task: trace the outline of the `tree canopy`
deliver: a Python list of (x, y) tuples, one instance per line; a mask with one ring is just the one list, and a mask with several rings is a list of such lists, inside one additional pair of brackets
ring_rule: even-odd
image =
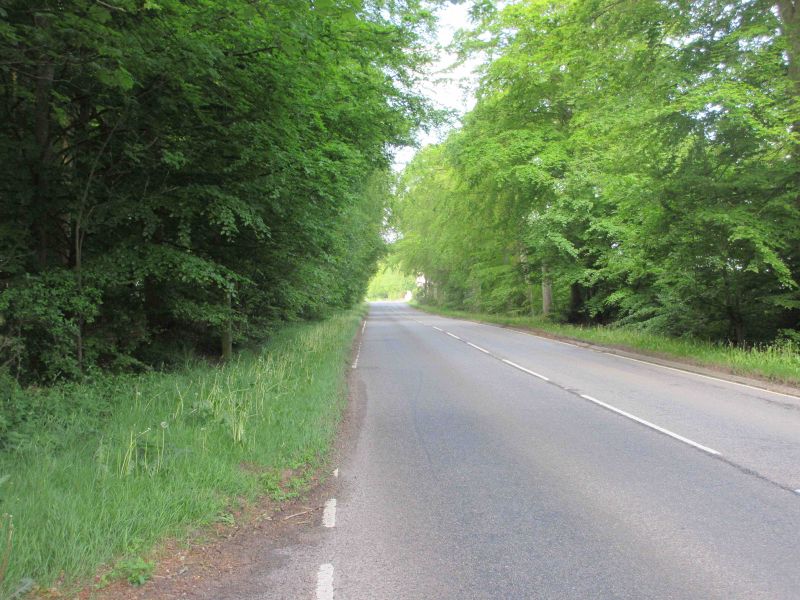
[(427, 118), (428, 108), (413, 89), (419, 66), (426, 61), (424, 40), (432, 28), (432, 15), (419, 0), (107, 0), (0, 0), (0, 363), (26, 381), (73, 377), (92, 367), (128, 369), (169, 361), (183, 348), (217, 352), (220, 341), (260, 336), (274, 321), (320, 315), (361, 299), (384, 245), (380, 235), (385, 210), (391, 147), (410, 143), (414, 129)]
[(403, 237), (397, 248), (404, 267), (427, 278), (426, 301), (485, 311), (536, 312), (552, 309), (557, 317), (577, 323), (625, 323), (669, 333), (745, 343), (796, 335), (800, 318), (800, 155), (798, 7), (795, 1), (517, 0), (498, 9), (488, 2), (474, 5), (475, 31), (460, 38), (463, 53), (481, 51), (489, 57), (482, 73), (477, 105), (442, 145), (424, 150), (405, 171), (398, 193), (396, 218)]

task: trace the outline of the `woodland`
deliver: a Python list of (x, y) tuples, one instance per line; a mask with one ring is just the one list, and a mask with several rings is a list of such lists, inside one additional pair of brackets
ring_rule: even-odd
[(0, 0), (0, 370), (23, 384), (79, 379), (93, 372), (131, 372), (180, 363), (188, 355), (230, 356), (233, 345), (266, 338), (275, 325), (286, 320), (315, 319), (360, 301), (385, 245), (381, 234), (389, 185), (392, 147), (412, 143), (412, 133), (431, 113), (413, 86), (428, 50), (422, 40), (433, 30), (432, 14), (418, 1), (180, 0)]
[(576, 324), (625, 327), (746, 347), (774, 343), (800, 348), (800, 155), (800, 48), (798, 3), (793, 0), (617, 0), (547, 1), (528, 0), (500, 5), (481, 1), (472, 8), (475, 29), (456, 40), (462, 56), (484, 56), (476, 106), (442, 144), (422, 150), (401, 176), (392, 221), (403, 237), (397, 244), (397, 259), (404, 269), (427, 278), (421, 301), (451, 309), (538, 316)]

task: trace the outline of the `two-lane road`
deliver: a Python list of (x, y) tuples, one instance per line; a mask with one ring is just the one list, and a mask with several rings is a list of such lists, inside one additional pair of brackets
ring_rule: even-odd
[(351, 384), (365, 410), (355, 446), (341, 462), (326, 517), (301, 543), (280, 549), (282, 565), (265, 572), (259, 597), (363, 600), (503, 598), (580, 599), (641, 598), (800, 599), (800, 495), (793, 490), (800, 488), (800, 399), (646, 364), (508, 330), (425, 314), (402, 304), (372, 304)]

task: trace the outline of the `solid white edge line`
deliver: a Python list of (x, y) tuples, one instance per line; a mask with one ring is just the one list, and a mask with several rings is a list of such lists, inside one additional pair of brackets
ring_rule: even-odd
[(317, 577), (316, 598), (318, 600), (333, 600), (333, 575), (334, 569), (333, 565), (329, 563), (325, 563), (320, 566)]
[(352, 365), (352, 369), (356, 369), (357, 367), (360, 355), (361, 348), (361, 344), (360, 342), (357, 350), (357, 354), (354, 361)]
[(505, 363), (524, 372), (534, 376), (545, 381), (550, 381), (550, 379), (545, 376), (532, 371), (507, 359), (500, 359)]
[(580, 394), (581, 397), (618, 414), (637, 422), (696, 448), (713, 455), (722, 455), (718, 451), (702, 445), (687, 438), (629, 413), (585, 394)]
[(486, 354), (491, 354), (489, 351), (477, 345), (470, 342), (466, 342), (468, 345)]
[(328, 528), (335, 527), (336, 515), (336, 499), (332, 498), (325, 502), (322, 520), (324, 526)]
[(759, 387), (720, 378), (678, 368), (672, 367), (630, 357), (602, 350), (597, 351), (607, 355), (648, 365), (681, 373), (699, 377), (711, 380), (747, 388), (753, 390), (786, 397), (794, 399), (800, 399), (800, 396), (778, 392)]
[(442, 332), (444, 332), (444, 330), (436, 326), (431, 326), (436, 330)]
[(454, 334), (449, 332), (445, 332), (448, 336), (452, 337), (458, 340), (460, 340), (462, 339), (458, 336)]
[[(452, 319), (465, 323), (483, 325), (504, 331), (508, 331), (540, 339), (548, 342), (552, 342), (580, 349), (594, 351), (610, 356), (680, 373), (703, 378), (728, 384), (742, 387), (757, 391), (799, 400), (800, 396), (771, 390), (764, 388), (704, 374), (684, 369), (676, 368), (645, 360), (637, 359), (601, 349), (601, 347), (590, 348), (571, 342), (555, 339), (516, 329), (512, 327), (504, 327), (488, 323), (481, 323), (474, 321), (468, 321), (461, 319)], [(593, 342), (583, 342), (590, 345)]]
[(366, 318), (363, 322), (362, 327), (362, 335), (363, 335), (367, 323)]

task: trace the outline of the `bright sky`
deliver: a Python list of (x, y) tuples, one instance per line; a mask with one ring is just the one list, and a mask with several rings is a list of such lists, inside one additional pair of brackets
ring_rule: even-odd
[[(443, 49), (437, 61), (430, 67), (425, 81), (421, 87), (421, 92), (431, 100), (437, 108), (443, 108), (455, 110), (459, 118), (474, 106), (474, 91), (477, 81), (474, 71), (479, 63), (478, 59), (472, 60), (452, 70), (448, 70), (456, 60), (456, 55)], [(444, 48), (450, 44), (456, 31), (470, 27), (469, 13), (470, 1), (459, 4), (446, 4), (437, 12), (439, 20), (437, 35), (437, 43)], [(437, 143), (443, 140), (450, 128), (445, 128), (427, 133), (421, 132), (418, 137), (421, 146)], [(411, 147), (406, 147), (398, 150), (395, 155), (394, 169), (400, 171), (411, 159), (418, 149)]]

